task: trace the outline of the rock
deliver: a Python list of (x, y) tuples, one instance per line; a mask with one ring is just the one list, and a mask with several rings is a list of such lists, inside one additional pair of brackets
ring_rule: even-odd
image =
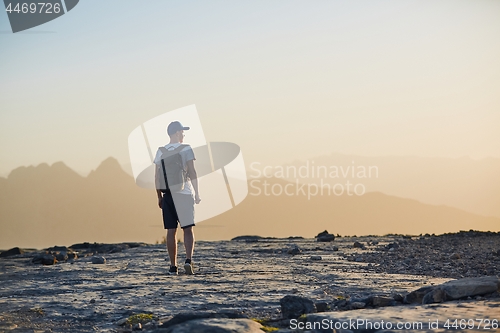
[(325, 230), (325, 231), (319, 233), (316, 237), (317, 241), (322, 242), (329, 242), (334, 241), (335, 237), (333, 234), (329, 234), (328, 231)]
[(71, 250), (64, 246), (56, 246), (52, 247), (45, 249), (45, 251), (52, 252), (68, 252)]
[(365, 247), (365, 245), (357, 241), (355, 243), (354, 241), (353, 247), (356, 248), (364, 249)]
[(233, 319), (211, 318), (206, 319), (196, 319), (172, 326), (163, 332), (168, 333), (228, 333), (232, 332), (251, 333), (263, 333), (261, 329), (263, 326), (255, 321), (248, 319)]
[(62, 261), (66, 261), (68, 258), (68, 257), (67, 253), (63, 251), (64, 252), (58, 252), (55, 256), (58, 262)]
[(106, 259), (104, 257), (100, 256), (93, 256), (91, 260), (92, 264), (104, 264), (106, 263)]
[(439, 288), (435, 288), (425, 295), (424, 296), (422, 300), (422, 304), (440, 303), (446, 301), (446, 296), (445, 292), (441, 289)]
[(350, 308), (353, 309), (362, 309), (366, 307), (366, 304), (363, 302), (351, 302), (350, 304)]
[(440, 286), (446, 294), (446, 298), (454, 300), (470, 296), (483, 295), (487, 294), (492, 293), (500, 289), (500, 281), (498, 277), (494, 276), (484, 276), (486, 277), (470, 278), (466, 278), (457, 280), (453, 280), (445, 283)]
[(303, 251), (297, 246), (294, 247), (290, 249), (288, 249), (287, 253), (292, 255), (296, 255), (301, 253)]
[(372, 298), (372, 302), (373, 306), (378, 307), (385, 307), (387, 306), (394, 305), (395, 301), (393, 298), (386, 297), (382, 296), (373, 296)]
[(487, 277), (467, 278), (449, 281), (443, 284), (436, 286), (426, 286), (409, 293), (404, 299), (404, 303), (420, 303), (425, 304), (436, 303), (480, 295), (484, 295), (498, 291), (500, 287), (500, 281), (498, 277), (494, 276), (485, 276)]
[(206, 319), (248, 319), (248, 317), (238, 312), (230, 311), (224, 311), (220, 312), (195, 312), (179, 313), (169, 320), (160, 325), (159, 328), (168, 328), (172, 326), (181, 324), (182, 323), (195, 320)]
[(316, 260), (314, 261), (321, 260), (322, 260), (322, 257), (318, 255), (314, 255), (309, 258), (312, 260)]
[(404, 303), (411, 304), (415, 303), (419, 303), (421, 304), (423, 299), (426, 294), (432, 291), (435, 287), (433, 286), (426, 286), (411, 292), (404, 297)]
[(298, 296), (288, 295), (280, 299), (281, 311), (282, 315), (284, 319), (292, 319), (297, 318), (303, 314), (312, 313), (318, 312), (314, 303), (314, 302), (307, 298)]
[(230, 251), (230, 254), (234, 255), (239, 254), (239, 251), (235, 250), (236, 251)]
[(339, 248), (337, 246), (333, 246), (332, 250), (335, 251), (339, 251)]
[(92, 304), (93, 304), (97, 301), (95, 299), (91, 299), (90, 302)]
[(0, 257), (7, 257), (15, 255), (23, 254), (25, 252), (18, 247), (15, 247), (8, 250), (4, 251), (0, 253)]
[(57, 261), (55, 257), (51, 254), (43, 253), (45, 254), (38, 254), (32, 259), (32, 263), (37, 264), (49, 265), (53, 265), (58, 262)]
[(316, 303), (315, 304), (317, 312), (325, 312), (331, 309), (328, 303), (324, 302), (318, 302)]
[(241, 241), (252, 242), (256, 242), (264, 238), (260, 236), (250, 235), (246, 235), (244, 236), (238, 236), (231, 239), (231, 241)]
[(84, 242), (86, 243), (80, 243), (69, 246), (68, 253), (71, 249), (74, 250), (86, 250), (87, 252), (102, 253), (114, 253), (121, 252), (126, 249), (138, 247), (148, 245), (144, 243), (132, 242), (114, 244), (92, 243)]
[(77, 254), (74, 252), (68, 252), (67, 255), (68, 255), (68, 259), (66, 260), (74, 260), (78, 258)]
[(390, 249), (394, 248), (395, 249), (399, 248), (399, 244), (396, 242), (392, 242), (394, 243), (390, 243), (385, 246), (385, 248), (390, 250)]
[(461, 259), (461, 256), (457, 253), (453, 253), (450, 257), (450, 259)]
[(136, 323), (138, 324), (133, 325), (132, 329), (135, 330), (142, 330), (142, 328), (143, 328), (141, 323)]
[(404, 301), (404, 297), (400, 294), (395, 294), (394, 293), (393, 298), (396, 302), (402, 302)]

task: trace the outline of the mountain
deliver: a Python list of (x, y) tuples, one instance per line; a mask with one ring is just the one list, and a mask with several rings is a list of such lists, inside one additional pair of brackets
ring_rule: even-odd
[[(163, 237), (164, 232), (155, 192), (137, 187), (132, 177), (126, 174), (114, 158), (109, 158), (86, 177), (81, 176), (60, 162), (51, 165), (43, 164), (33, 167), (21, 167), (12, 171), (7, 178), (0, 178), (0, 250), (16, 246), (41, 248), (56, 245), (69, 245), (79, 242), (117, 242), (132, 241), (155, 242)], [(356, 235), (399, 233), (415, 234), (426, 233), (439, 233), (470, 229), (498, 231), (500, 227), (500, 218), (481, 216), (450, 207), (424, 204), (418, 201), (377, 193), (367, 193), (361, 196), (318, 195), (310, 198), (301, 193), (292, 196), (256, 195), (257, 189), (264, 190), (264, 181), (277, 187), (296, 186), (281, 179), (250, 179), (249, 196), (233, 209), (199, 224), (196, 228), (196, 237), (200, 240), (228, 239), (243, 234), (284, 237), (294, 235), (310, 237), (325, 229), (331, 232), (346, 235)]]
[(86, 177), (82, 177), (62, 163), (55, 163), (51, 166), (44, 164), (34, 167), (23, 167), (13, 170), (6, 180), (0, 183), (0, 248), (7, 248), (12, 246), (33, 247), (40, 247), (88, 241), (92, 242), (155, 241), (162, 237), (161, 212), (156, 203), (156, 195), (153, 191), (140, 188), (136, 186), (133, 179), (122, 170), (117, 160), (109, 157), (95, 170)]
[[(445, 205), (457, 208), (480, 215), (500, 217), (500, 162), (499, 158), (487, 158), (479, 160), (475, 160), (468, 157), (454, 158), (403, 156), (362, 156), (333, 153), (329, 155), (319, 156), (309, 160), (293, 161), (282, 166), (267, 169), (268, 173), (293, 182), (297, 179), (303, 183), (319, 183), (323, 178), (323, 182), (332, 185), (349, 181), (363, 184), (368, 192), (379, 192), (398, 197), (414, 199), (424, 203), (435, 205)], [(264, 170), (265, 166), (256, 164), (254, 168), (248, 167), (249, 175), (259, 176)], [(294, 176), (294, 169), (297, 173), (300, 167), (309, 169), (309, 174), (304, 173), (300, 176)], [(284, 177), (279, 174), (280, 168), (284, 169)], [(366, 175), (361, 171), (366, 168)], [(327, 173), (324, 172), (321, 168), (326, 168)], [(372, 173), (368, 173), (370, 166)]]
[[(376, 192), (371, 192), (360, 196), (354, 195), (328, 195), (311, 196), (308, 200), (307, 195), (279, 196), (250, 195), (239, 205), (230, 211), (201, 223), (205, 227), (196, 233), (205, 239), (219, 239), (222, 234), (227, 238), (245, 234), (253, 234), (278, 237), (285, 237), (293, 235), (311, 237), (325, 229), (332, 233), (344, 235), (381, 235), (390, 233), (409, 234), (417, 235), (423, 233), (442, 233), (466, 230), (500, 231), (500, 218), (485, 217), (470, 213), (451, 207), (424, 204), (416, 200), (400, 198)], [(288, 183), (292, 190), (294, 184), (280, 179), (266, 179), (269, 187), (284, 188)], [(256, 187), (264, 188), (263, 179), (254, 179)], [(259, 193), (255, 189), (254, 194)]]

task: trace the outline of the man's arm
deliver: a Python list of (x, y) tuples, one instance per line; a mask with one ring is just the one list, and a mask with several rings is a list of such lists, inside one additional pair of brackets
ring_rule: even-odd
[(162, 193), (160, 189), (158, 189), (160, 182), (159, 178), (160, 176), (160, 166), (155, 164), (155, 179), (156, 191), (158, 199), (158, 203), (160, 210), (162, 207)]
[(197, 179), (197, 174), (194, 165), (194, 160), (191, 160), (187, 161), (187, 172), (188, 176), (190, 179), (194, 189), (195, 193), (195, 203), (198, 204), (201, 200), (199, 196), (198, 184)]

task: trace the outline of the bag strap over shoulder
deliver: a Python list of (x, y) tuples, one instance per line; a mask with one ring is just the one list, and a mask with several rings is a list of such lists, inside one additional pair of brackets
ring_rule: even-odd
[(181, 144), (180, 146), (172, 150), (169, 150), (164, 147), (159, 147), (159, 149), (162, 153), (163, 154), (167, 152), (172, 152), (177, 153), (181, 151), (181, 150), (189, 145), (185, 144)]

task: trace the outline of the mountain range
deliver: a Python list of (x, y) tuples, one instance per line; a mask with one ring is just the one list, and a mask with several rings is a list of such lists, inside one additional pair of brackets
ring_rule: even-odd
[[(133, 241), (154, 242), (163, 238), (164, 232), (155, 192), (135, 185), (134, 179), (123, 170), (116, 159), (109, 158), (84, 178), (61, 162), (18, 168), (12, 171), (7, 178), (0, 178), (0, 250), (16, 246), (27, 248), (39, 248), (57, 245), (68, 245), (80, 242), (116, 242)], [(320, 195), (309, 198), (301, 193), (292, 196), (256, 195), (256, 188), (262, 188), (264, 179), (268, 184), (284, 187), (289, 184), (286, 180), (275, 178), (250, 179), (249, 194), (245, 200), (233, 209), (198, 224), (195, 237), (200, 240), (215, 240), (226, 239), (245, 234), (280, 237), (295, 236), (313, 237), (317, 233), (326, 229), (332, 233), (344, 235), (359, 235), (397, 233), (407, 234), (440, 233), (471, 229), (500, 231), (500, 218), (483, 216), (447, 206), (425, 204), (419, 201), (376, 192), (369, 192), (361, 196), (335, 195)]]

